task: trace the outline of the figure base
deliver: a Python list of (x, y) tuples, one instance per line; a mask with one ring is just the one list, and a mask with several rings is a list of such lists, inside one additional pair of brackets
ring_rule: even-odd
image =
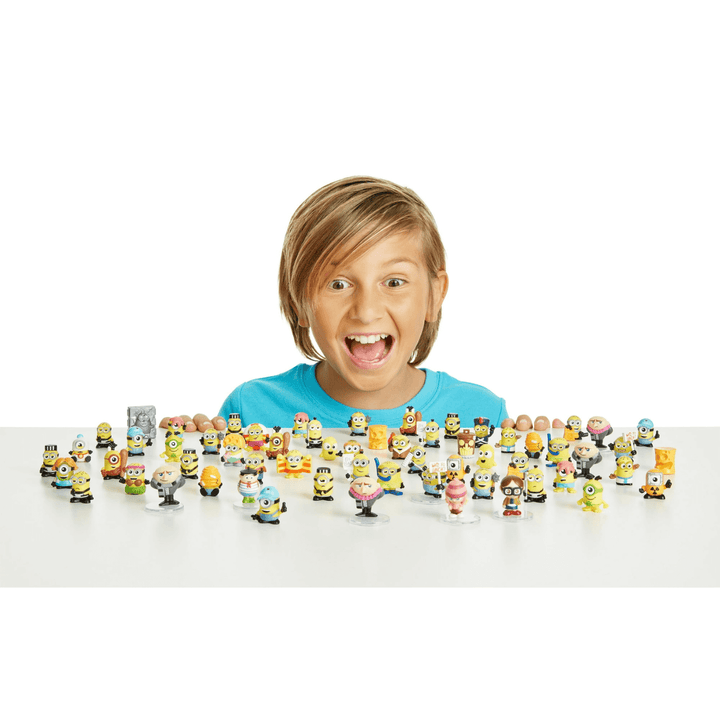
[(235, 501), (233, 504), (233, 508), (237, 510), (256, 510), (258, 506), (256, 500), (251, 503), (244, 503), (241, 501)]
[(427, 505), (445, 505), (446, 503), (442, 497), (434, 497), (427, 495), (423, 493), (414, 493), (409, 495), (411, 501), (417, 503)]
[(504, 522), (513, 523), (521, 522), (525, 520), (530, 520), (533, 518), (533, 514), (528, 511), (523, 511), (523, 514), (520, 516), (515, 515), (505, 516), (502, 512), (498, 511), (493, 511), (493, 518)]
[(347, 519), (350, 524), (361, 526), (376, 526), (388, 523), (390, 519), (388, 515), (383, 514), (379, 514), (375, 517), (359, 516), (354, 516)]
[(453, 526), (464, 526), (478, 523), (481, 519), (480, 516), (465, 511), (459, 515), (453, 515), (449, 513), (443, 514), (445, 515), (439, 519), (442, 523)]
[(146, 511), (157, 514), (173, 514), (183, 509), (184, 505), (181, 502), (176, 505), (161, 505), (160, 501), (146, 504), (145, 509)]

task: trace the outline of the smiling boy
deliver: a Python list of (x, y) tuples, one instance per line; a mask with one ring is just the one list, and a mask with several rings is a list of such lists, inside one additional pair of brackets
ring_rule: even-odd
[(229, 395), (218, 414), (226, 419), (230, 413), (239, 413), (246, 424), (251, 422), (292, 427), (294, 414), (303, 410), (327, 427), (343, 427), (356, 409), (366, 412), (374, 422), (398, 428), (408, 404), (442, 424), (447, 413), (459, 413), (462, 426), (472, 426), (473, 417), (485, 416), (497, 427), (508, 417), (504, 401), (482, 386), (456, 380), (449, 375), (418, 367), (427, 357), (437, 336), (443, 301), (448, 288), (444, 249), (432, 214), (414, 192), (390, 182), (368, 177), (351, 177), (320, 188), (298, 208), (290, 221), (283, 248), (279, 274), (280, 304), (302, 354), (317, 364), (301, 364), (280, 375), (244, 382)]

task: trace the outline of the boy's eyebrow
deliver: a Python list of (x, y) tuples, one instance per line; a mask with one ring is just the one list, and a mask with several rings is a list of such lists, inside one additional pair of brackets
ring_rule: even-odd
[[(417, 261), (408, 257), (399, 257), (387, 261), (382, 263), (381, 267), (385, 267), (404, 263), (411, 264), (417, 266), (422, 265)], [(329, 263), (329, 266), (333, 268), (337, 267), (341, 262), (334, 261)]]

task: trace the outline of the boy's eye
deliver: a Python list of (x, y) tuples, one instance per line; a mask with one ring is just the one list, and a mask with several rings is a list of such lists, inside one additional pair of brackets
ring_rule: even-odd
[(402, 279), (398, 278), (391, 278), (385, 282), (386, 285), (391, 288), (394, 288), (402, 286), (406, 281)]
[(344, 280), (333, 280), (330, 284), (330, 288), (334, 290), (343, 290), (349, 287), (349, 283)]

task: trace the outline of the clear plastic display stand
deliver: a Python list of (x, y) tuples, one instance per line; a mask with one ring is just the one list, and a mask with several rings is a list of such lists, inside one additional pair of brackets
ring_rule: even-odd
[(178, 512), (184, 509), (184, 505), (181, 503), (170, 505), (162, 505), (159, 500), (155, 502), (152, 502), (145, 505), (145, 510), (151, 513), (161, 515), (170, 515)]
[(444, 513), (440, 520), (442, 523), (453, 526), (460, 527), (472, 525), (480, 522), (481, 517), (473, 513), (470, 511), (466, 510), (458, 516), (448, 512)]
[(251, 502), (243, 502), (242, 500), (238, 500), (233, 503), (233, 508), (236, 510), (256, 510), (259, 504), (255, 501)]
[(353, 525), (359, 526), (372, 527), (387, 524), (390, 520), (389, 516), (384, 514), (378, 514), (374, 517), (364, 516), (358, 516), (356, 515), (348, 518), (348, 522)]
[(532, 520), (533, 516), (533, 513), (526, 510), (523, 510), (521, 515), (504, 515), (502, 511), (495, 510), (493, 513), (493, 518), (500, 521), (510, 523), (515, 523), (522, 522), (526, 520)]

